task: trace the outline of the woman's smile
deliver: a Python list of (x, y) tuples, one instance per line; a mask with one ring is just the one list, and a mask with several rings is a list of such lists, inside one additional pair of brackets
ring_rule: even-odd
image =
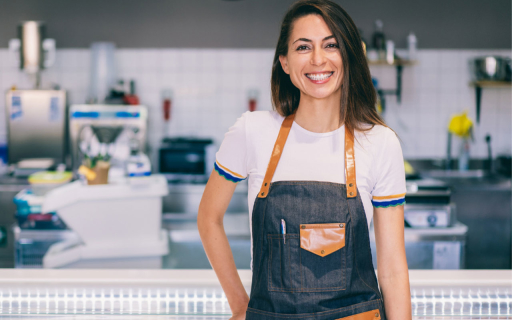
[(323, 84), (329, 81), (334, 73), (334, 71), (330, 71), (332, 72), (318, 72), (306, 73), (305, 76), (312, 82), (316, 84)]

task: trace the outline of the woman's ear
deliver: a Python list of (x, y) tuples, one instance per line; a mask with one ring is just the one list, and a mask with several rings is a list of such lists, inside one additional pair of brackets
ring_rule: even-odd
[(279, 58), (279, 60), (281, 64), (283, 71), (287, 74), (291, 73), (289, 71), (287, 60), (287, 57), (282, 55), (280, 55)]

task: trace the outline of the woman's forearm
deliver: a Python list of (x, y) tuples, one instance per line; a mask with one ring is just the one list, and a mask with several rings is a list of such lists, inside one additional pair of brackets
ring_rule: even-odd
[(392, 320), (398, 319), (402, 320), (412, 319), (411, 300), (410, 293), (409, 276), (407, 270), (390, 275), (379, 277), (379, 282), (384, 301), (387, 319)]
[(241, 313), (245, 313), (249, 299), (248, 295), (243, 286), (235, 265), (231, 249), (221, 221), (211, 221), (198, 217), (198, 228), (205, 251), (225, 293), (233, 314)]

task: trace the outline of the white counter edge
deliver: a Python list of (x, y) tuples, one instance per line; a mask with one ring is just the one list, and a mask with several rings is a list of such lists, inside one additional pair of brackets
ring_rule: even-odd
[[(162, 270), (87, 269), (0, 269), (0, 285), (9, 284), (17, 285), (52, 284), (83, 284), (94, 285), (98, 284), (107, 285), (135, 284), (140, 285), (172, 285), (195, 286), (218, 286), (219, 282), (213, 270), (176, 269)], [(512, 287), (512, 270), (409, 270), (411, 287), (426, 286), (487, 286)], [(250, 287), (251, 279), (251, 270), (238, 270), (244, 286)]]

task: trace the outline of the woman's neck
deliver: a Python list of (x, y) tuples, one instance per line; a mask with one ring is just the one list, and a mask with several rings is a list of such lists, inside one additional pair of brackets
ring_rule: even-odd
[(298, 109), (297, 109), (294, 121), (306, 130), (313, 132), (322, 133), (334, 131), (340, 127), (340, 117), (341, 89), (337, 92), (332, 94), (328, 97), (323, 99), (317, 99), (301, 93), (301, 96)]

